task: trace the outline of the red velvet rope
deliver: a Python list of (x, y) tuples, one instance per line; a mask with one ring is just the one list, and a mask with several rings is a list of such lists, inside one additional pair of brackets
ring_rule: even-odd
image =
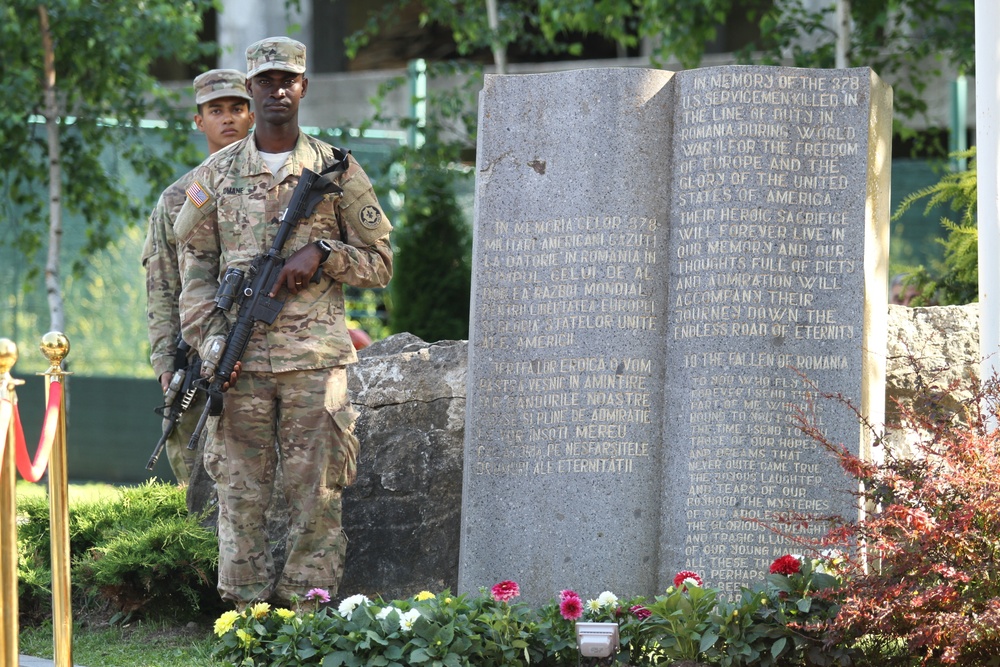
[(17, 469), (25, 480), (32, 482), (36, 482), (40, 480), (47, 467), (51, 450), (59, 424), (60, 410), (63, 395), (61, 383), (57, 381), (49, 383), (49, 398), (42, 430), (34, 461), (29, 457), (17, 406), (13, 405), (13, 416), (15, 427), (15, 445)]

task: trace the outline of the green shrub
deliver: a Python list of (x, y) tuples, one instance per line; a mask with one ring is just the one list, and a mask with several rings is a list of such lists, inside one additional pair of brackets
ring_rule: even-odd
[[(151, 616), (190, 615), (204, 607), (213, 612), (219, 603), (215, 587), (218, 552), (217, 538), (187, 514), (184, 490), (173, 485), (150, 482), (142, 486), (122, 489), (117, 498), (70, 504), (69, 516), (71, 575), (75, 596), (104, 599), (125, 615), (139, 611)], [(42, 617), (51, 612), (51, 549), (49, 535), (49, 508), (46, 498), (29, 498), (18, 502), (19, 606), (26, 619)]]
[(400, 226), (392, 236), (396, 248), (393, 280), (390, 284), (392, 303), (390, 325), (394, 333), (409, 332), (428, 342), (443, 340), (463, 340), (468, 338), (471, 286), (471, 232), (456, 199), (454, 180), (462, 176), (447, 167), (442, 156), (426, 146), (420, 151), (407, 152), (405, 181), (398, 186), (404, 197)]
[(977, 170), (974, 147), (967, 151), (956, 153), (952, 157), (969, 159), (968, 170), (947, 173), (935, 184), (908, 195), (900, 204), (893, 218), (894, 222), (907, 210), (918, 202), (926, 199), (925, 214), (929, 214), (937, 205), (947, 205), (951, 212), (958, 215), (957, 221), (942, 215), (941, 224), (948, 234), (945, 239), (934, 239), (944, 246), (944, 257), (940, 265), (929, 267), (913, 267), (905, 270), (909, 275), (908, 284), (915, 286), (919, 294), (911, 305), (960, 305), (978, 301), (978, 234), (976, 214), (977, 202)]

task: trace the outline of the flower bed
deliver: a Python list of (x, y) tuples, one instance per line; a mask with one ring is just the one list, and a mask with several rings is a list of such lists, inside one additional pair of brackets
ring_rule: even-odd
[(833, 664), (848, 658), (850, 650), (823, 646), (819, 628), (836, 613), (837, 605), (824, 594), (835, 589), (838, 579), (828, 572), (832, 564), (788, 555), (776, 560), (762, 584), (743, 591), (739, 601), (726, 601), (694, 572), (679, 572), (672, 587), (652, 600), (641, 597), (623, 600), (609, 591), (585, 602), (573, 590), (566, 590), (536, 610), (516, 601), (520, 592), (516, 581), (503, 581), (473, 597), (424, 591), (409, 599), (387, 602), (358, 595), (345, 598), (335, 610), (327, 606), (329, 593), (316, 588), (292, 609), (272, 609), (266, 602), (221, 615), (214, 627), (219, 640), (214, 654), (225, 664), (241, 667), (318, 665), (328, 667), (374, 665), (390, 667), (410, 665), (447, 666), (578, 665), (575, 629), (576, 621), (617, 623), (619, 630), (619, 663), (650, 665), (690, 660), (724, 665)]

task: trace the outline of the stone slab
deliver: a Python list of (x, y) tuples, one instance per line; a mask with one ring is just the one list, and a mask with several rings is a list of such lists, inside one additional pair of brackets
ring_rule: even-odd
[[(790, 432), (792, 408), (804, 402), (806, 378), (853, 399), (877, 420), (882, 390), (867, 390), (884, 379), (890, 92), (868, 69), (826, 70), (733, 66), (675, 73), (635, 68), (584, 70), (540, 75), (488, 76), (481, 96), (459, 590), (466, 593), (508, 578), (519, 582), (526, 601), (541, 603), (568, 587), (590, 597), (606, 590), (629, 596), (663, 591), (677, 569), (700, 569), (712, 585), (733, 591), (788, 543), (770, 544), (761, 522), (781, 508), (854, 512), (844, 479), (804, 439)], [(833, 437), (861, 448), (857, 420), (824, 406), (821, 418)]]

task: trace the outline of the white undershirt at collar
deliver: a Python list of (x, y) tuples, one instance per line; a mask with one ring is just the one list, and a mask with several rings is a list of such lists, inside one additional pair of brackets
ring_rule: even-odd
[(279, 153), (270, 153), (261, 151), (260, 154), (262, 158), (270, 170), (272, 175), (277, 174), (284, 165), (292, 151), (288, 151)]

